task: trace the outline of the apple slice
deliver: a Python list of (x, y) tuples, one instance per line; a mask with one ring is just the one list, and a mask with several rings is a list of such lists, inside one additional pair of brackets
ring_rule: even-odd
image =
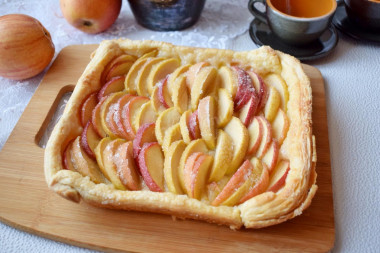
[(188, 71), (186, 73), (186, 83), (189, 90), (191, 90), (195, 80), (195, 78), (198, 74), (201, 69), (205, 67), (209, 66), (211, 65), (207, 62), (199, 62), (189, 67)]
[(180, 66), (180, 62), (179, 59), (174, 58), (170, 58), (162, 61), (155, 65), (151, 70), (147, 79), (147, 83), (146, 83), (149, 94), (152, 94), (153, 88), (159, 81), (165, 78), (174, 71)]
[(259, 101), (257, 111), (259, 111), (263, 109), (267, 101), (268, 97), (268, 90), (264, 82), (260, 76), (256, 73), (253, 71), (248, 71), (249, 76), (250, 75), (252, 82), (252, 83), (256, 90), (258, 95)]
[(104, 81), (107, 82), (108, 82), (113, 78), (118, 76), (127, 75), (130, 69), (133, 64), (133, 61), (124, 61), (126, 62), (121, 62), (114, 65), (107, 73)]
[(128, 140), (132, 140), (134, 136), (130, 136), (126, 130), (123, 124), (122, 117), (122, 110), (127, 103), (132, 99), (136, 97), (134, 96), (129, 94), (125, 94), (125, 95), (119, 98), (115, 106), (115, 112), (113, 115), (113, 121), (114, 121), (116, 125), (117, 131), (121, 137)]
[(118, 138), (119, 134), (117, 130), (117, 126), (113, 116), (116, 110), (117, 101), (127, 93), (123, 92), (115, 92), (117, 93), (113, 93), (106, 97), (100, 108), (100, 118), (103, 130), (105, 131), (106, 135), (107, 135), (113, 138)]
[(138, 113), (136, 117), (134, 122), (135, 126), (135, 129), (138, 129), (143, 125), (147, 123), (155, 123), (157, 119), (157, 114), (152, 104), (152, 101), (149, 101), (142, 105), (141, 109)]
[(189, 96), (187, 87), (186, 82), (186, 77), (185, 75), (181, 75), (170, 85), (171, 87), (171, 97), (173, 104), (178, 110), (181, 113), (185, 112), (188, 109), (189, 105)]
[(102, 87), (99, 91), (97, 95), (99, 101), (104, 97), (111, 94), (112, 93), (123, 91), (124, 89), (125, 76), (119, 76), (115, 77), (110, 80), (105, 84)]
[(290, 164), (288, 160), (281, 160), (277, 165), (274, 170), (270, 177), (269, 181), (269, 185), (267, 191), (271, 191), (276, 193), (279, 190), (285, 185), (286, 179), (290, 170)]
[(185, 164), (190, 155), (197, 152), (208, 153), (208, 150), (205, 142), (201, 139), (196, 139), (198, 140), (191, 141), (187, 146), (183, 152), (180, 160), (179, 169), (179, 180), (183, 191), (186, 192), (186, 188), (184, 178), (184, 170)]
[(288, 88), (286, 83), (280, 75), (276, 74), (270, 74), (264, 78), (265, 83), (275, 88), (279, 93), (281, 97), (281, 107), (284, 111), (286, 114), (287, 110), (287, 104), (289, 99), (289, 95)]
[(155, 65), (165, 60), (165, 59), (161, 57), (157, 57), (157, 58), (149, 58), (141, 68), (136, 78), (136, 86), (137, 94), (141, 96), (150, 96), (151, 92), (149, 92), (149, 86), (148, 88), (149, 82), (149, 77)]
[(145, 53), (140, 57), (137, 59), (142, 59), (146, 58), (155, 57), (157, 56), (158, 50), (156, 49), (152, 49), (154, 50)]
[(216, 143), (215, 156), (214, 162), (212, 166), (210, 175), (209, 180), (209, 182), (215, 181), (216, 182), (222, 179), (230, 165), (230, 163), (233, 158), (233, 142), (230, 136), (222, 130), (220, 129), (218, 133), (217, 141)]
[(87, 122), (92, 119), (92, 113), (94, 109), (98, 102), (97, 99), (97, 92), (95, 92), (90, 94), (89, 94), (82, 104), (80, 108), (80, 118), (81, 124), (83, 127), (86, 126)]
[(151, 191), (158, 192), (164, 192), (164, 177), (163, 173), (164, 165), (164, 156), (161, 149), (160, 145), (156, 142), (150, 143), (145, 143), (139, 154), (138, 159), (139, 168), (145, 182), (148, 187)]
[(103, 128), (103, 126), (101, 116), (101, 109), (104, 102), (106, 101), (107, 97), (105, 97), (101, 99), (95, 107), (92, 112), (92, 116), (91, 119), (94, 129), (98, 135), (102, 138), (104, 138), (107, 136), (105, 131)]
[(221, 88), (227, 89), (225, 90), (229, 92), (227, 93), (232, 95), (232, 99), (235, 98), (238, 86), (237, 77), (233, 70), (228, 66), (223, 66), (219, 69), (218, 73), (220, 81)]
[(228, 206), (233, 206), (238, 203), (241, 198), (248, 192), (249, 188), (253, 181), (253, 166), (249, 160), (246, 160), (238, 169), (233, 175), (226, 185), (223, 189), (211, 204), (215, 206), (223, 205)]
[(271, 143), (262, 158), (262, 162), (268, 167), (269, 173), (271, 173), (277, 163), (279, 155), (279, 146), (277, 140), (273, 138)]
[(71, 154), (70, 152), (73, 166), (77, 172), (84, 176), (89, 176), (90, 180), (96, 183), (104, 183), (105, 181), (103, 176), (99, 169), (99, 168), (96, 162), (89, 157), (87, 155), (83, 150), (80, 145), (80, 136), (78, 136), (74, 141), (72, 144)]
[(180, 121), (180, 127), (182, 138), (183, 139), (185, 143), (189, 144), (191, 141), (192, 140), (190, 134), (189, 123), (190, 117), (192, 114), (191, 110), (187, 110), (189, 111), (185, 111), (181, 116)]
[(234, 99), (234, 111), (237, 112), (241, 109), (242, 109), (244, 105), (248, 103), (250, 99), (254, 96), (254, 97), (258, 98), (257, 92), (252, 83), (252, 81), (249, 75), (246, 71), (239, 67), (234, 66), (236, 67), (232, 67), (232, 68), (236, 75), (238, 85), (236, 95)]
[[(114, 69), (113, 71), (115, 71), (115, 69), (114, 67), (121, 64), (122, 63), (133, 63), (136, 59), (136, 57), (131, 55), (125, 54), (121, 55), (120, 55), (115, 58), (109, 63), (106, 66), (103, 71), (101, 76), (101, 80), (102, 84), (106, 83), (107, 82), (106, 80), (108, 76), (112, 76), (112, 73), (110, 73), (111, 69)], [(119, 75), (114, 75), (117, 76), (121, 76), (125, 74), (121, 74)]]
[(85, 152), (86, 152), (89, 157), (95, 160), (96, 159), (94, 151), (101, 139), (95, 131), (91, 122), (92, 121), (88, 121), (81, 135), (81, 146)]
[(216, 119), (217, 127), (220, 128), (224, 127), (230, 120), (233, 114), (234, 104), (232, 100), (231, 96), (226, 89), (222, 88), (218, 90), (217, 115)]
[(241, 164), (247, 151), (249, 139), (248, 131), (246, 128), (239, 119), (233, 116), (228, 124), (224, 127), (224, 131), (230, 136), (233, 142), (233, 157), (231, 161), (230, 165), (226, 173), (228, 175), (235, 173), (235, 172)]
[(260, 102), (257, 96), (253, 95), (250, 99), (247, 104), (245, 104), (241, 110), (240, 109), (239, 116), (240, 119), (244, 124), (247, 128), (250, 124), (257, 111), (259, 103)]
[(135, 138), (136, 131), (134, 122), (141, 109), (141, 107), (150, 100), (146, 97), (137, 96), (132, 99), (123, 107), (121, 117), (123, 124), (124, 128), (130, 137)]
[(151, 97), (152, 104), (155, 111), (159, 114), (166, 110), (166, 109), (162, 103), (161, 102), (159, 98), (159, 86), (155, 86), (153, 89)]
[(160, 145), (162, 145), (164, 136), (167, 129), (180, 121), (181, 114), (178, 111), (175, 107), (172, 107), (162, 112), (158, 117), (156, 121), (156, 125), (155, 132), (157, 140)]
[(249, 136), (249, 141), (247, 153), (248, 155), (252, 155), (256, 153), (261, 143), (261, 141), (263, 137), (264, 130), (262, 121), (256, 116), (257, 117), (254, 117), (252, 121), (247, 128)]
[(168, 128), (165, 133), (163, 140), (162, 148), (165, 154), (167, 152), (171, 144), (176, 141), (181, 140), (182, 140), (182, 137), (179, 123), (176, 124)]
[(285, 112), (281, 109), (279, 109), (277, 114), (275, 118), (272, 123), (273, 136), (278, 142), (281, 146), (286, 137), (289, 129), (290, 123), (288, 118)]
[(187, 87), (186, 81), (187, 79), (187, 72), (191, 66), (190, 64), (186, 64), (186, 65), (179, 66), (178, 68), (171, 73), (168, 77), (168, 89), (170, 93), (173, 90), (174, 84), (179, 77), (183, 76), (185, 77), (185, 86)]
[(62, 160), (64, 169), (74, 171), (76, 171), (72, 162), (72, 158), (71, 155), (73, 143), (75, 139), (74, 139), (70, 141), (69, 142), (65, 148), (62, 154)]
[(208, 96), (200, 100), (198, 107), (198, 119), (199, 123), (200, 133), (202, 137), (205, 141), (209, 149), (213, 150), (214, 148), (215, 150), (216, 140), (215, 124), (216, 112), (216, 103), (214, 98), (210, 96)]
[(167, 80), (168, 78), (166, 77), (157, 83), (158, 89), (158, 96), (159, 100), (163, 106), (167, 109), (174, 106), (171, 96), (168, 89)]
[(256, 152), (256, 157), (260, 158), (261, 159), (266, 152), (272, 140), (272, 128), (270, 124), (267, 119), (266, 119), (262, 116), (258, 116), (257, 119), (261, 121), (263, 129), (263, 132), (260, 144)]
[(266, 104), (265, 105), (264, 110), (265, 118), (270, 122), (272, 122), (276, 116), (281, 103), (281, 97), (278, 91), (272, 86), (269, 87), (268, 99)]
[(197, 110), (191, 114), (188, 120), (188, 127), (191, 141), (192, 140), (193, 140), (201, 138), (200, 128), (199, 125), (198, 112)]
[(153, 142), (157, 142), (157, 140), (155, 134), (155, 123), (149, 123), (142, 125), (138, 130), (135, 138), (133, 141), (133, 158), (137, 158), (143, 145), (146, 143)]
[(196, 174), (192, 171), (195, 167), (196, 160), (204, 154), (201, 152), (196, 152), (192, 154), (191, 154), (185, 162), (184, 168), (183, 171), (184, 176), (184, 180), (186, 191), (189, 197), (192, 197), (192, 186), (191, 188), (195, 175)]
[(127, 75), (126, 74), (125, 85), (125, 90), (129, 93), (133, 95), (136, 95), (137, 93), (137, 78), (139, 74), (140, 71), (147, 61), (149, 61), (154, 58), (150, 57), (142, 57), (135, 61), (133, 65), (131, 67)]
[[(185, 169), (184, 173), (187, 173), (186, 178), (191, 180), (187, 189), (188, 197), (193, 198), (200, 200), (204, 191), (205, 193), (206, 183), (208, 180), (209, 171), (213, 162), (213, 157), (210, 155), (201, 153), (196, 159), (194, 163), (189, 165), (186, 161)], [(200, 153), (193, 153), (188, 159), (188, 162), (195, 155)]]
[(96, 145), (95, 152), (96, 160), (98, 164), (101, 171), (108, 180), (108, 175), (107, 175), (105, 170), (104, 167), (102, 153), (105, 148), (112, 140), (110, 137), (106, 137), (102, 139), (101, 140), (97, 146)]
[(239, 204), (243, 203), (248, 200), (266, 191), (267, 188), (269, 183), (269, 172), (266, 166), (261, 163), (258, 159), (254, 157), (251, 161), (251, 162), (253, 166), (253, 183), (248, 192), (240, 199)]
[(178, 169), (180, 164), (180, 160), (183, 153), (187, 145), (185, 144), (183, 140), (179, 140), (172, 143), (169, 147), (165, 155), (164, 166), (164, 175), (165, 181), (170, 192), (174, 193), (175, 194), (183, 194), (179, 179), (179, 171)]
[[(217, 182), (212, 182), (207, 185), (207, 196), (210, 204), (211, 203), (212, 203), (220, 193), (228, 182), (229, 178), (230, 177), (223, 177), (222, 179)], [(215, 163), (215, 158), (214, 161)]]
[(114, 186), (117, 189), (122, 190), (126, 190), (125, 186), (121, 181), (118, 175), (115, 160), (114, 158), (117, 150), (120, 145), (126, 142), (125, 140), (121, 139), (115, 139), (107, 143), (102, 151), (100, 151), (103, 164), (103, 171), (102, 169), (103, 174), (107, 177)]
[(120, 144), (117, 148), (113, 157), (116, 168), (116, 172), (122, 184), (129, 190), (135, 191), (141, 189), (140, 179), (135, 161), (133, 157), (133, 145), (131, 141)]
[(191, 98), (191, 106), (192, 110), (196, 110), (198, 106), (199, 100), (206, 96), (211, 94), (214, 89), (216, 88), (214, 84), (215, 81), (217, 76), (217, 71), (214, 67), (208, 66), (201, 68), (201, 69), (196, 75), (194, 79), (193, 85), (191, 87), (191, 92), (190, 90)]

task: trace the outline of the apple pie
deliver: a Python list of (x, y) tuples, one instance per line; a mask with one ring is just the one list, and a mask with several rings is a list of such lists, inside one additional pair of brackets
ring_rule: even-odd
[(315, 141), (312, 132), (312, 100), (310, 82), (299, 61), (293, 57), (267, 47), (245, 52), (226, 50), (185, 47), (154, 41), (121, 40), (103, 41), (92, 55), (91, 60), (78, 82), (61, 118), (54, 128), (46, 148), (44, 164), (47, 184), (53, 191), (70, 200), (78, 202), (82, 199), (93, 205), (108, 208), (162, 213), (185, 219), (196, 219), (229, 226), (233, 229), (245, 228), (259, 228), (280, 223), (299, 215), (308, 207), (317, 190), (315, 166), (316, 162)]

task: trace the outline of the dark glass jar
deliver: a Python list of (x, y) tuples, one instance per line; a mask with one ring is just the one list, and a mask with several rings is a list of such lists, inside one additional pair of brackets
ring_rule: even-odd
[(128, 0), (131, 9), (137, 22), (141, 25), (149, 29), (159, 31), (172, 31), (185, 29), (195, 24), (198, 20), (204, 7), (205, 0)]

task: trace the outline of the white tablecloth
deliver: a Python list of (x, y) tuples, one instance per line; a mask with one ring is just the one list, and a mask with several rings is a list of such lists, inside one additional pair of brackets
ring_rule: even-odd
[[(380, 108), (380, 45), (358, 42), (341, 34), (341, 38), (335, 51), (325, 58), (307, 63), (320, 69), (325, 80), (326, 97), (333, 183), (336, 237), (334, 252), (378, 252), (380, 247), (379, 235), (380, 231), (380, 189), (379, 185), (380, 179)], [(253, 19), (246, 7), (248, 1), (238, 0), (208, 0), (199, 22), (194, 26), (182, 32), (154, 32), (137, 25), (129, 8), (127, 1), (123, 1), (122, 11), (116, 23), (104, 33), (96, 35), (85, 34), (73, 28), (65, 21), (60, 10), (58, 0), (39, 1), (35, 0), (0, 0), (0, 15), (15, 13), (27, 14), (36, 18), (49, 30), (56, 48), (56, 54), (65, 46), (76, 44), (98, 43), (104, 39), (124, 37), (132, 39), (150, 39), (166, 41), (179, 45), (222, 48), (237, 50), (249, 50), (257, 47), (251, 40), (248, 33), (249, 22)], [(2, 148), (45, 73), (21, 82), (8, 80), (0, 77), (0, 149)], [(82, 252), (87, 250), (78, 248), (32, 235), (0, 223), (0, 252)]]

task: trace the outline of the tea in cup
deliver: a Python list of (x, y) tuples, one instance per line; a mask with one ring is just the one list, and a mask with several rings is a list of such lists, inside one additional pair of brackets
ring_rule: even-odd
[[(285, 43), (293, 45), (304, 45), (312, 42), (318, 39), (326, 30), (330, 25), (337, 6), (336, 0), (250, 0), (248, 6), (251, 13), (262, 22), (268, 24), (273, 33)], [(265, 12), (261, 12), (254, 4), (259, 2), (265, 4)]]
[[(350, 21), (362, 27), (362, 28), (372, 30), (376, 32), (380, 33), (380, 0), (344, 0), (345, 10), (346, 8), (347, 15)], [(338, 3), (342, 4), (343, 0)]]

